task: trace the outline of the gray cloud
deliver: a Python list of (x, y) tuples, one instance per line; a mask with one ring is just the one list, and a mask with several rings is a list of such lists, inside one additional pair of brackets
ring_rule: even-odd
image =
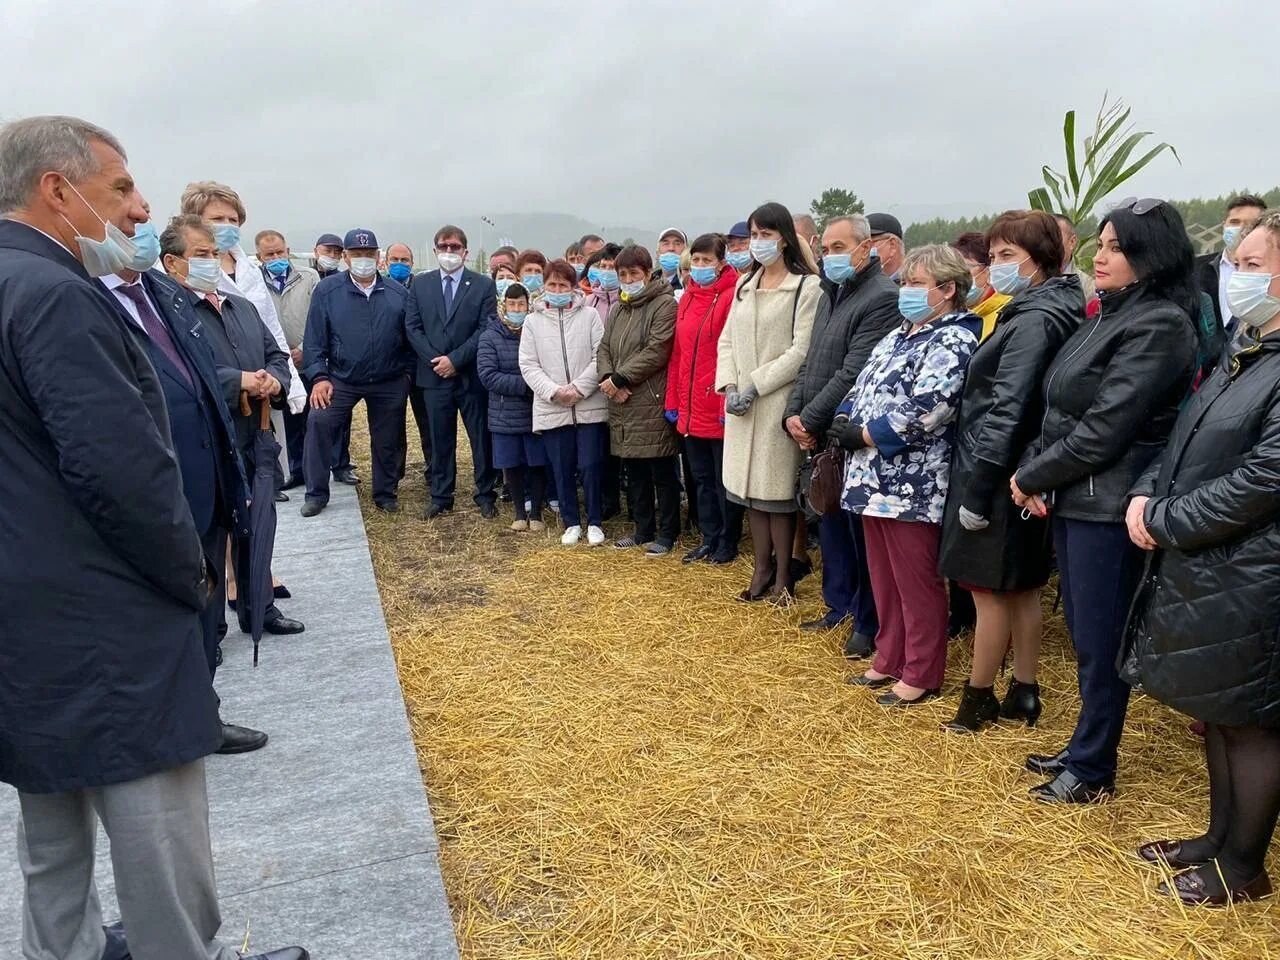
[(1177, 145), (1183, 164), (1161, 158), (1139, 179), (1134, 192), (1188, 197), (1277, 184), (1274, 65), (1268, 54), (1280, 8), (1261, 4), (1078, 0), (1072, 4), (981, 0), (875, 5), (798, 0), (794, 2), (497, 3), (314, 3), (124, 4), (68, 1), (7, 9), (0, 53), (6, 72), (0, 115), (70, 112), (106, 125), (126, 143), (135, 175), (158, 213), (171, 212), (186, 181), (222, 179), (242, 191), (253, 227), (453, 218), (493, 211), (574, 213), (592, 222), (652, 224), (745, 211), (766, 198), (799, 208), (828, 185), (850, 186), (873, 207), (955, 214), (1021, 203), (1044, 162), (1059, 164), (1061, 113), (1071, 105), (1091, 116), (1105, 89), (1126, 97), (1142, 125)]

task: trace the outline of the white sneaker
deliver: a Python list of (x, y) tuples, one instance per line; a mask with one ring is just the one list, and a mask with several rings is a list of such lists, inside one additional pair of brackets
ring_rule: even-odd
[(599, 546), (603, 544), (606, 538), (603, 529), (598, 526), (593, 525), (588, 527), (588, 542), (590, 546)]
[(578, 544), (581, 538), (582, 531), (580, 526), (573, 526), (566, 529), (561, 539), (562, 545), (569, 546), (573, 546)]

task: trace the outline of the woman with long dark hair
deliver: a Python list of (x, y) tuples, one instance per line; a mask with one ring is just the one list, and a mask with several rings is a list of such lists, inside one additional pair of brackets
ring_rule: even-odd
[(1141, 551), (1130, 542), (1124, 519), (1129, 490), (1163, 448), (1191, 382), (1196, 367), (1197, 339), (1192, 320), (1198, 299), (1193, 277), (1194, 255), (1181, 218), (1171, 204), (1146, 198), (1122, 203), (1102, 219), (1094, 267), (1102, 309), (1067, 340), (1048, 369), (1044, 385), (1045, 413), (1039, 438), (1009, 484), (1016, 503), (1037, 517), (1050, 516), (1067, 625), (1076, 649), (1081, 708), (1071, 742), (1056, 755), (1028, 757), (1027, 769), (1052, 778), (1031, 790), (1032, 797), (1046, 803), (1092, 803), (1114, 795), (1117, 754), (1130, 691), (1115, 669), (1125, 618), (1142, 572)]
[[(957, 714), (945, 727), (955, 732), (977, 732), (998, 718), (1019, 719), (1034, 727), (1041, 713), (1037, 672), (1042, 629), (1040, 593), (1051, 572), (1048, 522), (1032, 515), (1024, 519), (1007, 494), (1008, 482), (1026, 447), (1038, 433), (1044, 412), (1040, 389), (1045, 371), (1061, 346), (1084, 318), (1079, 278), (1059, 276), (1064, 255), (1060, 231), (1052, 216), (1040, 211), (1009, 211), (995, 220), (987, 234), (991, 280), (997, 292), (1012, 298), (998, 314), (998, 322), (971, 357), (958, 417), (940, 551), (940, 571), (972, 594), (976, 605), (973, 664)], [(1013, 650), (1013, 677), (1002, 703), (994, 692), (995, 677), (1011, 645)]]
[(1206, 754), (1209, 782), (1209, 824), (1205, 833), (1192, 839), (1155, 841), (1139, 849), (1139, 858), (1183, 871), (1160, 888), (1190, 905), (1220, 905), (1265, 897), (1273, 889), (1263, 866), (1280, 811), (1280, 596), (1276, 586), (1280, 573), (1280, 397), (1280, 211), (1264, 215), (1240, 243), (1227, 291), (1232, 317), (1243, 327), (1241, 337), (1227, 346), (1222, 361), (1182, 411), (1163, 454), (1134, 487), (1127, 511), (1128, 532), (1135, 547), (1151, 552), (1147, 576), (1131, 617), (1124, 676), (1151, 696), (1206, 723)]
[(797, 524), (795, 494), (801, 451), (781, 427), (790, 390), (805, 358), (821, 289), (812, 252), (797, 237), (790, 212), (780, 203), (765, 203), (749, 217), (753, 263), (746, 275), (738, 281), (729, 315), (719, 341), (715, 389), (725, 395), (726, 418), (723, 477), (727, 500), (747, 509), (754, 550), (755, 562), (752, 581), (739, 597), (746, 602), (766, 599), (783, 606), (792, 605), (795, 596), (790, 561)]

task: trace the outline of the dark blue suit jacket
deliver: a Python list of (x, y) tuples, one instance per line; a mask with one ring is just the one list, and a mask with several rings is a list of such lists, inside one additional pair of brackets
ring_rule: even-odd
[[(416, 384), (423, 389), (472, 389), (483, 392), (475, 368), (479, 337), (489, 320), (497, 314), (496, 287), (492, 279), (465, 268), (460, 275), (451, 310), (445, 310), (441, 273), (438, 269), (415, 277), (407, 301), (405, 325), (409, 340), (418, 358)], [(448, 356), (458, 374), (455, 378), (445, 379), (435, 373), (430, 361), (437, 356)]]
[(163, 391), (185, 493), (196, 527), (204, 535), (219, 527), (231, 530), (238, 536), (248, 536), (247, 485), (234, 430), (224, 405), (212, 350), (187, 290), (163, 274), (153, 271), (142, 274), (142, 282), (196, 381), (190, 385), (159, 347), (146, 337), (112, 292), (106, 292), (130, 330), (145, 344)]

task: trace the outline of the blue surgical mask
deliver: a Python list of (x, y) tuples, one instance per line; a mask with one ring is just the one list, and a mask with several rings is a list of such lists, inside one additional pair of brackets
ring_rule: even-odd
[(679, 267), (681, 258), (680, 254), (669, 251), (660, 254), (658, 258), (659, 265), (664, 273), (671, 274), (675, 272)]
[(153, 266), (160, 255), (160, 244), (158, 235), (153, 224), (150, 221), (136, 225), (132, 239), (134, 246), (133, 256), (129, 268), (139, 273), (145, 271)]
[(240, 245), (240, 227), (232, 224), (214, 224), (213, 229), (217, 248), (219, 252), (225, 252)]
[(935, 309), (928, 304), (929, 288), (917, 287), (901, 287), (898, 293), (899, 312), (911, 323), (919, 323), (930, 315)]
[(585, 270), (585, 264), (580, 263), (573, 264), (575, 271), (576, 275), (580, 280), (583, 275)]
[(842, 283), (854, 274), (850, 254), (829, 254), (823, 257), (823, 272), (827, 279), (838, 285)]
[(646, 285), (646, 281), (638, 281), (631, 283), (625, 283), (621, 284), (621, 294), (624, 299), (629, 299), (638, 296), (644, 289)]
[(990, 284), (995, 291), (1003, 295), (1013, 296), (1027, 289), (1031, 283), (1031, 277), (1023, 276), (1019, 271), (1021, 264), (1026, 262), (1029, 257), (1022, 261), (997, 264), (989, 266)]
[(186, 261), (188, 265), (187, 285), (193, 289), (203, 293), (210, 293), (216, 290), (221, 274), (220, 262), (215, 258), (193, 258)]
[(775, 239), (752, 239), (750, 243), (751, 256), (763, 266), (768, 266), (777, 260), (780, 256), (779, 241)]
[(502, 278), (495, 281), (496, 291), (498, 298), (504, 298), (507, 290), (515, 281), (510, 278)]
[(1242, 229), (1238, 226), (1226, 226), (1223, 230), (1223, 238), (1225, 247), (1228, 252), (1233, 252), (1240, 243)]
[(597, 267), (593, 266), (587, 271), (587, 276), (589, 284), (594, 287), (598, 287), (600, 284), (600, 275), (601, 271)]
[(531, 274), (520, 278), (520, 283), (532, 294), (536, 293), (542, 290), (543, 284), (543, 277), (538, 274)]
[(522, 327), (527, 316), (527, 312), (512, 311), (508, 310), (505, 314), (505, 321), (511, 326), (517, 328)]
[(983, 289), (975, 280), (966, 297), (966, 305), (972, 307), (976, 305), (982, 297)]
[(402, 283), (410, 277), (412, 273), (412, 265), (401, 262), (396, 262), (388, 265), (388, 273), (391, 278), (396, 281)]
[(265, 263), (265, 267), (270, 274), (275, 277), (282, 277), (286, 275), (289, 269), (290, 263), (287, 258), (280, 258), (271, 260)]
[(750, 266), (751, 260), (751, 254), (749, 250), (740, 250), (726, 253), (726, 261), (738, 271), (744, 271)]
[(603, 290), (610, 291), (619, 289), (620, 284), (618, 274), (615, 270), (599, 270), (599, 285)]
[(556, 292), (546, 292), (543, 297), (544, 302), (549, 306), (553, 308), (562, 309), (567, 307), (571, 304), (573, 297), (572, 293)]
[(709, 286), (716, 281), (718, 274), (717, 268), (713, 266), (696, 266), (691, 268), (690, 274), (691, 279), (697, 284), (701, 286)]

